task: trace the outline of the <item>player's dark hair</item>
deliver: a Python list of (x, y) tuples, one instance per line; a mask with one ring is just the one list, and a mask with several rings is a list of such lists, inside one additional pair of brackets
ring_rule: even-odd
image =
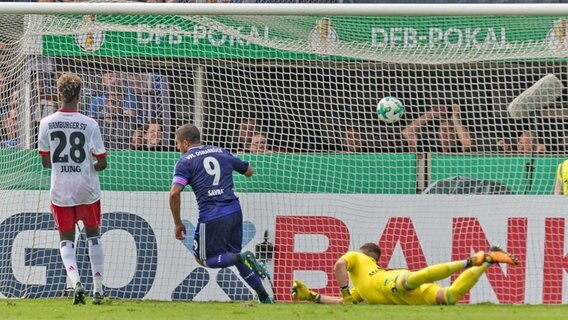
[(57, 81), (57, 87), (60, 97), (64, 103), (70, 103), (73, 99), (78, 98), (82, 87), (82, 82), (79, 76), (73, 73), (65, 73), (59, 77)]
[(373, 243), (365, 243), (360, 247), (361, 251), (363, 249), (375, 255), (377, 260), (380, 258), (381, 254), (381, 250), (379, 246), (377, 244)]
[(185, 140), (193, 144), (197, 144), (201, 142), (199, 129), (195, 126), (191, 124), (186, 124), (181, 127), (176, 131), (175, 135), (183, 140)]

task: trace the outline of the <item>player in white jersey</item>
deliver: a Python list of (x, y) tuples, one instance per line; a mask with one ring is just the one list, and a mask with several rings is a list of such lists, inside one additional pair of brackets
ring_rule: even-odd
[(99, 172), (107, 167), (106, 152), (99, 127), (96, 121), (78, 112), (78, 106), (82, 84), (78, 75), (68, 73), (63, 75), (57, 80), (57, 85), (61, 108), (53, 114), (42, 119), (39, 128), (38, 144), (43, 166), (51, 169), (51, 208), (60, 236), (60, 253), (68, 275), (74, 285), (74, 304), (85, 303), (85, 290), (81, 283), (77, 265), (74, 246), (75, 236), (75, 225), (80, 219), (85, 226), (92, 270), (94, 290), (93, 295), (93, 304), (100, 304), (104, 301), (103, 282), (104, 255), (99, 227), (101, 220)]

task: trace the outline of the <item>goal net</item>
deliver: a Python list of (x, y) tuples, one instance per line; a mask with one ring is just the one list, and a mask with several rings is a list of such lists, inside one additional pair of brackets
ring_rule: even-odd
[[(553, 196), (557, 167), (566, 158), (566, 94), (568, 41), (566, 9), (550, 6), (558, 15), (532, 16), (528, 5), (526, 15), (472, 15), (464, 5), (464, 13), (443, 11), (449, 6), (428, 6), (442, 13), (425, 15), (410, 11), (415, 5), (398, 7), (409, 14), (385, 15), (393, 7), (369, 6), (365, 16), (357, 6), (329, 7), (282, 5), (285, 15), (263, 12), (263, 5), (135, 5), (138, 10), (80, 10), (82, 3), (58, 8), (77, 8), (71, 14), (52, 10), (0, 15), (0, 204), (0, 297), (45, 298), (66, 296), (70, 288), (58, 250), (59, 238), (49, 207), (50, 170), (42, 168), (37, 149), (38, 121), (57, 110), (56, 78), (64, 72), (77, 72), (84, 82), (80, 111), (99, 122), (108, 152), (109, 168), (101, 173), (105, 269), (104, 286), (112, 298), (209, 301), (250, 300), (255, 296), (234, 268), (208, 269), (197, 264), (191, 252), (198, 211), (192, 192), (182, 193), (182, 215), (189, 237), (177, 242), (168, 203), (173, 167), (180, 155), (172, 135), (181, 124), (193, 123), (201, 129), (204, 143), (223, 147), (251, 163), (257, 173), (249, 179), (235, 174), (235, 188), (244, 209), (243, 249), (255, 252), (271, 271), (276, 301), (288, 301), (292, 279), (301, 279), (319, 293), (338, 295), (332, 266), (342, 254), (367, 242), (378, 243), (382, 249), (380, 266), (415, 270), (433, 264), (463, 259), (496, 243), (519, 258), (519, 266), (492, 266), (461, 303), (567, 303), (566, 198)], [(389, 125), (377, 117), (377, 102), (388, 95), (400, 99), (406, 110), (401, 120)], [(82, 280), (88, 290), (93, 289), (83, 226), (78, 224), (76, 251)], [(551, 73), (559, 80), (551, 90), (526, 90)], [(514, 117), (507, 111), (510, 104), (523, 93), (523, 104), (513, 104)], [(440, 281), (447, 286), (455, 278)], [(239, 7), (252, 10), (245, 15)]]

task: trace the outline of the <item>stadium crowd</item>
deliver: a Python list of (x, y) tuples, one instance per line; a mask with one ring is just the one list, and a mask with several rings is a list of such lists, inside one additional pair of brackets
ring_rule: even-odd
[[(222, 97), (214, 97), (206, 103), (204, 136), (212, 143), (217, 143), (236, 153), (307, 152), (343, 152), (348, 153), (375, 152), (456, 153), (497, 153), (540, 154), (564, 151), (560, 136), (567, 124), (560, 118), (551, 123), (547, 118), (539, 119), (537, 124), (510, 120), (506, 114), (496, 113), (491, 119), (480, 118), (472, 100), (456, 99), (453, 104), (429, 104), (426, 100), (416, 101), (402, 99), (405, 103), (406, 113), (400, 122), (389, 125), (380, 122), (374, 113), (371, 98), (368, 108), (348, 106), (334, 110), (325, 110), (326, 106), (321, 102), (314, 102), (312, 110), (301, 107), (309, 104), (288, 107), (278, 105), (288, 98), (275, 96), (278, 103), (270, 107), (259, 101), (260, 90), (252, 93), (251, 103), (242, 105), (219, 101)], [(107, 149), (115, 150), (175, 151), (172, 133), (174, 126), (191, 117), (180, 108), (192, 99), (177, 96), (188, 92), (180, 91), (179, 76), (147, 72), (139, 73), (122, 73), (111, 71), (85, 75), (85, 93), (81, 103), (81, 111), (99, 122)], [(0, 88), (4, 88), (0, 97), (0, 148), (23, 148), (23, 109), (24, 101), (19, 88), (0, 72)], [(38, 121), (57, 110), (57, 99), (49, 89), (55, 76), (38, 73), (34, 82), (38, 84), (32, 96), (32, 130), (37, 130)], [(331, 103), (350, 103), (347, 98), (332, 97)], [(230, 96), (229, 90), (219, 90), (221, 95)], [(217, 141), (212, 140), (214, 135), (220, 136)], [(458, 102), (466, 102), (463, 108)], [(402, 91), (400, 97), (406, 96)]]

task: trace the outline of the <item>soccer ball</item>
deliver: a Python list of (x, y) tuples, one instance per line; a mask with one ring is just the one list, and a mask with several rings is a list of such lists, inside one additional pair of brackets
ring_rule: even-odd
[(377, 113), (380, 119), (387, 123), (394, 123), (400, 120), (404, 113), (404, 107), (401, 101), (394, 97), (389, 96), (384, 98), (380, 100), (377, 106)]

